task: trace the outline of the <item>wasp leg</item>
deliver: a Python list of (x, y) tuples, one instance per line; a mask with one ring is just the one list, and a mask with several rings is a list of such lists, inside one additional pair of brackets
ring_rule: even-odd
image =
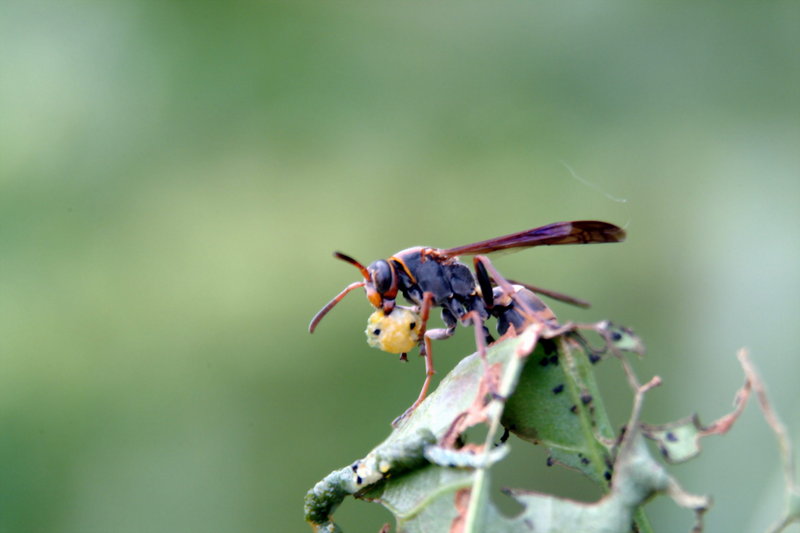
[(420, 341), (420, 354), (427, 357), (427, 353), (430, 351), (424, 342), (423, 342), (426, 336), (427, 328), (427, 323), (429, 319), (430, 313), (434, 300), (433, 293), (425, 292), (419, 310), (421, 325), (419, 333)]
[(489, 392), (493, 398), (499, 398), (495, 381), (492, 375), (488, 360), (485, 333), (485, 327), (478, 311), (472, 310), (465, 314), (461, 319), (470, 319), (475, 333), (475, 340), (479, 356), (482, 362), (484, 369), (484, 374), (483, 378), (485, 381)]
[(550, 308), (526, 285), (513, 285), (497, 271), (486, 256), (475, 256), (476, 273), (482, 272), (485, 276), (487, 271), (491, 274), (490, 279), (495, 280), (502, 293), (508, 296), (513, 303), (512, 308), (506, 312), (506, 318), (510, 318), (509, 313), (520, 317), (524, 323), (520, 324), (513, 320), (515, 328), (519, 331), (526, 326), (535, 323), (540, 323), (551, 329), (559, 326), (556, 316)]
[[(498, 272), (487, 256), (478, 255), (473, 258), (477, 276), (485, 276), (487, 271), (504, 292), (514, 300), (520, 307), (524, 313), (530, 317), (535, 317), (536, 315), (525, 300), (519, 296), (509, 281)], [(479, 277), (479, 283), (482, 282)]]
[[(487, 310), (491, 310), (494, 306), (494, 302), (493, 291), (490, 277), (482, 260), (479, 260), (478, 255), (473, 259), (476, 276), (481, 292), (482, 299)], [(485, 259), (482, 255), (481, 258)]]
[(421, 322), (420, 335), (421, 339), (420, 354), (425, 357), (425, 364), (426, 376), (421, 390), (418, 397), (412, 405), (403, 413), (392, 421), (392, 426), (396, 427), (421, 404), (426, 397), (432, 378), (435, 373), (432, 356), (431, 338), (446, 338), (450, 335), (442, 336), (441, 330), (431, 330), (429, 333), (426, 328), (433, 302), (433, 294), (426, 291), (423, 295), (423, 299), (420, 309), (420, 318)]
[(553, 299), (572, 305), (583, 308), (591, 308), (591, 303), (585, 300), (568, 295), (559, 292), (546, 289), (526, 283), (521, 282), (510, 279), (506, 280), (513, 285), (520, 285), (528, 289), (537, 294), (546, 296)]

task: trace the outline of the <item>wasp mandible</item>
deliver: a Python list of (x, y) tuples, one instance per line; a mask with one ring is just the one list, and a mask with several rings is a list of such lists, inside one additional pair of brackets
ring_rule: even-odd
[[(330, 301), (314, 316), (309, 325), (312, 334), (322, 318), (352, 290), (363, 287), (370, 303), (377, 310), (370, 319), (370, 326), (384, 325), (389, 328), (408, 327), (402, 331), (396, 331), (389, 341), (381, 343), (381, 327), (375, 327), (375, 344), (387, 351), (400, 354), (405, 360), (406, 352), (417, 343), (426, 363), (426, 377), (418, 398), (401, 418), (415, 409), (426, 397), (434, 371), (431, 346), (431, 340), (445, 339), (453, 335), (458, 324), (474, 326), (476, 342), (485, 361), (485, 344), (492, 341), (484, 322), (491, 316), (496, 317), (501, 334), (512, 324), (516, 327), (543, 312), (540, 301), (531, 291), (586, 308), (587, 302), (555, 292), (506, 279), (499, 274), (485, 254), (510, 249), (549, 245), (580, 244), (622, 242), (626, 231), (611, 223), (587, 220), (555, 223), (524, 231), (452, 248), (413, 247), (403, 250), (388, 258), (375, 261), (366, 267), (352, 257), (336, 251), (334, 257), (351, 264), (359, 270), (364, 279), (350, 284)], [(432, 307), (440, 307), (445, 328), (426, 330)], [(458, 260), (460, 255), (473, 255), (474, 275), (468, 266)], [(396, 304), (399, 293), (415, 307), (410, 309)]]

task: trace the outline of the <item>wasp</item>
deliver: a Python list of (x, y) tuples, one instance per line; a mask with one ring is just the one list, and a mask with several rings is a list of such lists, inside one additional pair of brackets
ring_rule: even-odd
[[(474, 326), (476, 343), (485, 362), (485, 344), (493, 341), (484, 323), (491, 317), (497, 319), (498, 332), (502, 335), (512, 326), (517, 329), (534, 319), (555, 321), (552, 313), (533, 292), (587, 308), (587, 302), (555, 292), (504, 278), (494, 267), (486, 255), (494, 252), (538, 246), (622, 242), (625, 238), (625, 231), (616, 225), (600, 221), (585, 220), (556, 223), (466, 245), (445, 249), (418, 246), (403, 250), (386, 259), (379, 259), (366, 267), (355, 259), (337, 251), (334, 256), (356, 267), (364, 278), (347, 286), (315, 315), (308, 326), (312, 334), (324, 316), (351, 291), (363, 287), (369, 302), (376, 310), (370, 318), (367, 333), (371, 345), (393, 353), (400, 353), (402, 359), (406, 359), (406, 353), (418, 345), (426, 364), (426, 376), (418, 398), (398, 420), (413, 411), (426, 397), (434, 372), (431, 341), (445, 339), (453, 335), (458, 324)], [(428, 330), (426, 325), (433, 307), (441, 308), (441, 317), (446, 327)], [(462, 255), (473, 255), (473, 271), (458, 259)], [(413, 305), (409, 307), (397, 305), (397, 299), (400, 294)]]

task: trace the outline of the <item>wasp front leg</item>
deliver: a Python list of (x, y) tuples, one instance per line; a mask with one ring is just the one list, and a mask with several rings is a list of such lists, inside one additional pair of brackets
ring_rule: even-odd
[(434, 294), (425, 291), (419, 311), (421, 325), (419, 334), (420, 336), (420, 355), (425, 356), (425, 366), (426, 376), (421, 390), (418, 397), (412, 405), (392, 422), (392, 427), (397, 427), (399, 423), (414, 411), (422, 402), (426, 397), (435, 371), (432, 356), (431, 339), (437, 339), (446, 338), (453, 333), (443, 333), (444, 330), (436, 329), (428, 331), (427, 324), (434, 301)]

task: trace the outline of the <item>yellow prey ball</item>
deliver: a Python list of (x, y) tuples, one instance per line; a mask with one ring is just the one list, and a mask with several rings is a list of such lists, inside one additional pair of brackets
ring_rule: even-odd
[(413, 349), (418, 343), (421, 326), (421, 321), (418, 314), (406, 308), (395, 307), (389, 315), (385, 315), (382, 310), (377, 310), (369, 316), (366, 332), (368, 345), (387, 352), (398, 354), (406, 353)]

